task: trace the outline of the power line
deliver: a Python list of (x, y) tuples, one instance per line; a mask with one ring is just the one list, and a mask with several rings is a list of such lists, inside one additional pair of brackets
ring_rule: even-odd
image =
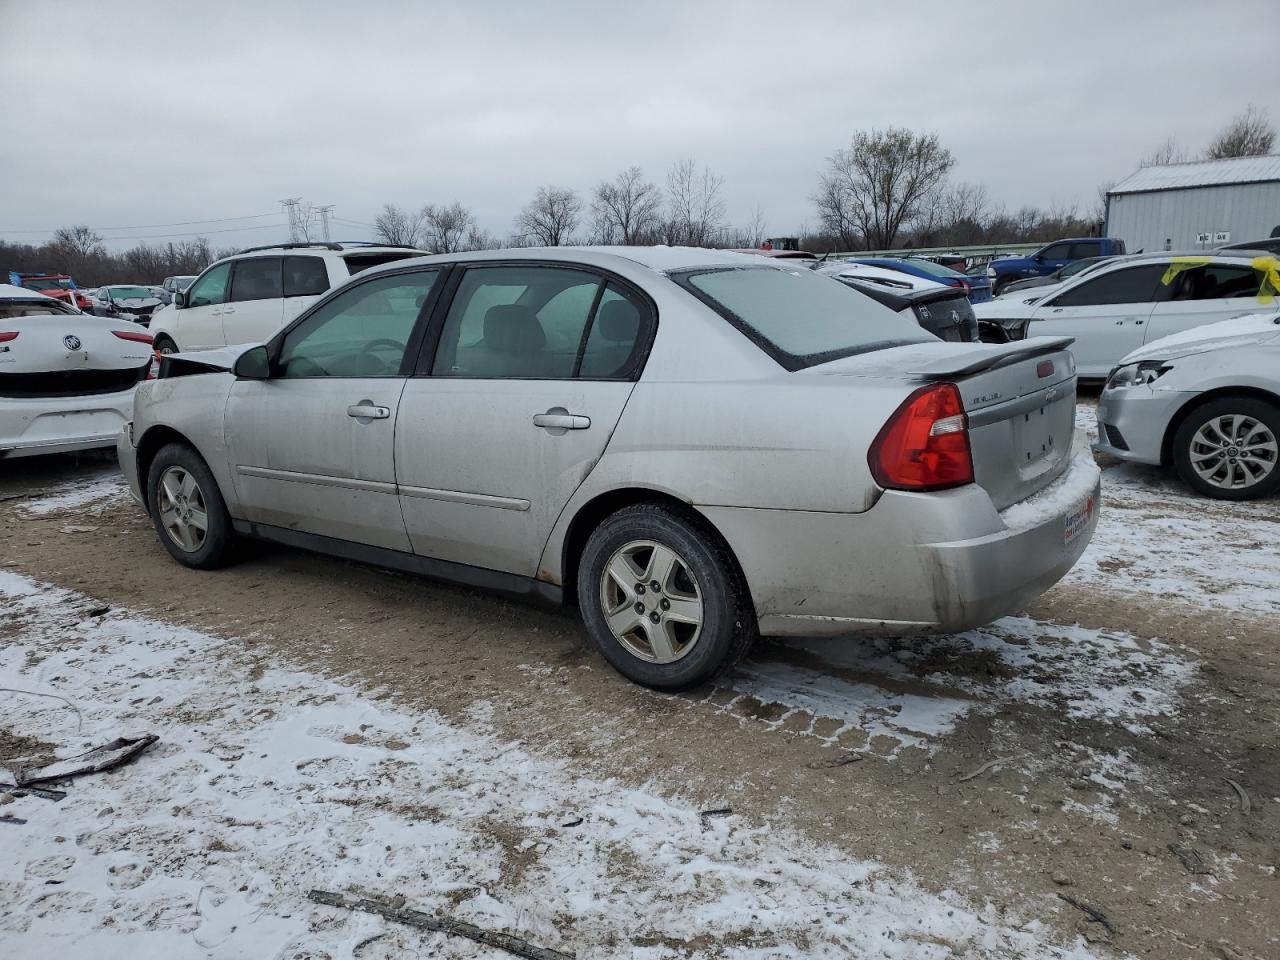
[[(159, 235), (125, 236), (115, 236), (104, 238), (104, 240), (113, 242), (120, 241), (131, 241), (155, 239), (172, 239), (186, 237), (201, 237), (211, 235), (269, 229), (277, 229), (288, 225), (283, 223), (275, 223), (255, 226), (207, 231), (197, 231), (182, 233)], [(1, 230), (0, 236), (6, 235)]]
[[(217, 218), (169, 223), (100, 227), (93, 227), (94, 230), (148, 229), (175, 226), (182, 226), (206, 223), (219, 223), (262, 218), (278, 214), (273, 212), (239, 217)], [(37, 233), (54, 233), (58, 228), (50, 228), (46, 229), (34, 229), (0, 230), (0, 232), (7, 235)]]

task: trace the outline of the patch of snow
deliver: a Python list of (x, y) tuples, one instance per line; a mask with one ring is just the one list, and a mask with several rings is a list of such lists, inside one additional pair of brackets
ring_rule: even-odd
[(1240, 345), (1253, 341), (1269, 342), (1280, 337), (1280, 313), (1272, 311), (1251, 314), (1199, 326), (1155, 340), (1128, 354), (1119, 363), (1126, 364), (1149, 358), (1169, 359), (1229, 344)]
[(126, 767), (73, 781), (62, 803), (25, 796), (4, 810), (29, 822), (0, 831), (0, 937), (13, 957), (56, 953), (68, 960), (109, 956), (353, 956), (364, 943), (379, 956), (476, 957), (475, 944), (313, 904), (305, 898), (310, 887), (404, 894), (410, 907), (446, 914), (587, 958), (636, 957), (836, 958), (1089, 957), (1084, 941), (1052, 947), (1042, 924), (949, 894), (933, 895), (882, 868), (782, 829), (730, 817), (702, 818), (689, 803), (574, 773), (567, 762), (538, 759), (478, 723), (450, 724), (434, 713), (412, 714), (336, 682), (251, 655), (241, 644), (124, 612), (83, 620), (84, 597), (0, 571), (0, 604), (7, 636), (0, 650), (0, 685), (54, 692), (76, 702), (84, 728), (58, 700), (7, 698), (3, 723), (17, 732), (59, 744), (64, 757), (121, 734), (154, 731), (161, 741)]
[(124, 477), (117, 468), (113, 467), (81, 479), (74, 484), (57, 487), (46, 495), (28, 500), (22, 505), (22, 509), (30, 515), (40, 516), (67, 511), (128, 495), (128, 488)]
[(1064, 473), (1043, 489), (1024, 500), (1014, 504), (1000, 513), (1001, 519), (1009, 530), (1022, 530), (1040, 525), (1084, 506), (1094, 494), (1101, 472), (1091, 454), (1079, 453), (1073, 457)]

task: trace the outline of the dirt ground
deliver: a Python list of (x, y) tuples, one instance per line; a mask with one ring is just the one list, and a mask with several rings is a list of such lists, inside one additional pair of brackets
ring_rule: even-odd
[[(762, 641), (740, 671), (717, 687), (672, 697), (643, 690), (620, 679), (592, 649), (572, 612), (551, 612), (386, 571), (276, 547), (255, 547), (243, 563), (218, 573), (196, 573), (171, 562), (142, 511), (121, 494), (33, 515), (25, 496), (100, 481), (110, 465), (88, 457), (6, 463), (0, 476), (0, 562), (7, 569), (161, 619), (221, 636), (239, 652), (355, 683), (401, 706), (461, 718), (490, 703), (495, 732), (528, 749), (625, 785), (655, 785), (704, 809), (728, 806), (752, 823), (782, 823), (861, 860), (878, 860), (932, 890), (952, 890), (1000, 909), (1038, 905), (1045, 924), (1065, 940), (1078, 933), (1102, 956), (1271, 958), (1280, 951), (1280, 624), (1253, 609), (1217, 607), (1194, 591), (1157, 596), (1067, 579), (1024, 613), (971, 636), (868, 642), (860, 646)], [(0, 760), (29, 750), (30, 744), (0, 716)], [(1266, 549), (1275, 554), (1280, 502), (1260, 506)], [(1104, 517), (1134, 509), (1106, 498)], [(513, 859), (537, 856), (512, 839)], [(883, 709), (849, 705), (857, 696), (881, 703)], [(904, 721), (908, 709), (924, 714), (921, 723)]]

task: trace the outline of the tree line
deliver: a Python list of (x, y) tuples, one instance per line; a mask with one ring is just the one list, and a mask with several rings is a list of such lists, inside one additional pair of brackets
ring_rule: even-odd
[[(1099, 186), (1095, 201), (1084, 211), (1076, 203), (1010, 210), (990, 200), (984, 185), (951, 181), (954, 158), (935, 133), (892, 128), (856, 132), (848, 144), (827, 156), (811, 196), (817, 224), (776, 233), (798, 236), (802, 248), (818, 252), (1041, 242), (1101, 231), (1108, 183)], [(461, 202), (427, 203), (415, 210), (385, 203), (372, 224), (376, 240), (444, 253), (509, 247), (583, 244), (678, 245), (730, 248), (759, 248), (769, 230), (764, 210), (757, 205), (742, 226), (727, 221), (723, 177), (689, 157), (671, 165), (660, 185), (634, 165), (582, 193), (562, 185), (543, 185), (513, 219), (511, 232), (502, 237), (479, 227), (472, 210)], [(154, 246), (142, 244), (120, 253), (108, 253), (102, 237), (85, 225), (59, 229), (50, 242), (38, 246), (0, 242), (0, 266), (8, 270), (66, 272), (88, 287), (113, 282), (158, 283), (164, 276), (196, 273), (235, 249), (214, 250), (206, 238)], [(1201, 153), (1203, 160), (1268, 154), (1277, 136), (1265, 109), (1251, 105), (1229, 122)], [(1180, 163), (1192, 157), (1171, 137), (1139, 165)]]

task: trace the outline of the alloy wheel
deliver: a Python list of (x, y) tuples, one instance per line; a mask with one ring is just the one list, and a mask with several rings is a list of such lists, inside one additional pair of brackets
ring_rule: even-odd
[(1266, 424), (1254, 417), (1242, 414), (1227, 414), (1213, 417), (1201, 425), (1191, 438), (1189, 452), (1190, 464), (1200, 478), (1212, 486), (1226, 490), (1247, 489), (1268, 478), (1276, 468), (1280, 447), (1276, 437)]
[(163, 471), (158, 486), (158, 511), (161, 524), (166, 533), (177, 546), (188, 553), (195, 553), (202, 547), (208, 534), (209, 520), (204, 496), (193, 474), (182, 466), (174, 465)]
[(627, 543), (614, 552), (601, 575), (600, 596), (605, 622), (615, 638), (631, 654), (645, 661), (662, 664), (675, 662), (689, 653), (698, 641), (704, 620), (703, 596), (697, 580), (685, 560), (669, 547), (652, 540), (636, 540)]

